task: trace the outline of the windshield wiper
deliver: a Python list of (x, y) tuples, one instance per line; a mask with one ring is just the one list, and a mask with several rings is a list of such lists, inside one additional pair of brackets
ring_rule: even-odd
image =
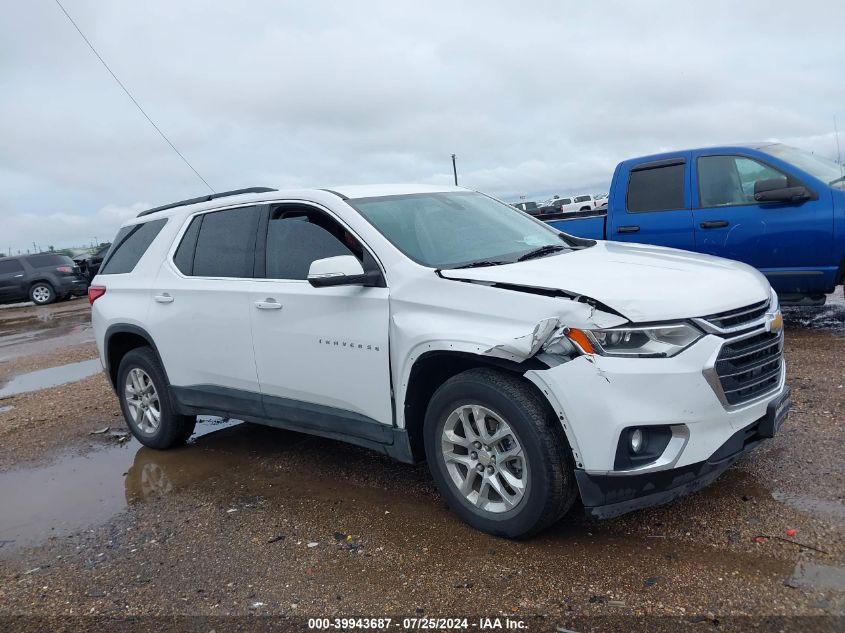
[(832, 185), (841, 182), (845, 181), (845, 175), (836, 178), (829, 182), (829, 185)]
[(461, 269), (481, 267), (492, 266), (507, 264), (513, 262), (503, 261), (479, 260), (464, 265), (453, 267), (451, 269)]
[(530, 251), (520, 256), (516, 261), (523, 261), (534, 258), (540, 257), (563, 250), (568, 250), (567, 246), (559, 245), (546, 245)]

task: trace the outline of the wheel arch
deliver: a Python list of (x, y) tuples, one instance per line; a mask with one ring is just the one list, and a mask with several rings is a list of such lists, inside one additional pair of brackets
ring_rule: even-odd
[(414, 459), (419, 461), (425, 458), (423, 431), (425, 415), (429, 402), (437, 388), (450, 378), (469, 369), (487, 367), (499, 369), (518, 377), (526, 386), (537, 394), (553, 416), (558, 417), (555, 407), (540, 387), (526, 377), (526, 372), (535, 369), (548, 369), (545, 364), (533, 357), (520, 363), (514, 361), (455, 350), (432, 350), (424, 353), (415, 359), (410, 369), (404, 392), (402, 414), (404, 425), (411, 447)]
[(166, 371), (156, 345), (151, 335), (140, 326), (129, 324), (113, 324), (107, 329), (104, 339), (104, 351), (105, 369), (113, 388), (117, 383), (117, 374), (120, 363), (123, 358), (129, 351), (142, 347), (151, 347), (167, 379)]

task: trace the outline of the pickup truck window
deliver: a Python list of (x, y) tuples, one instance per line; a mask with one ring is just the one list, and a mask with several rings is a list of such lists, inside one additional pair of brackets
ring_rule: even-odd
[(685, 163), (679, 163), (645, 169), (635, 169), (631, 171), (627, 191), (627, 210), (632, 213), (675, 210), (684, 208), (684, 179)]
[(429, 193), (354, 199), (346, 201), (354, 208), (394, 245), (412, 260), (431, 268), (449, 268), (483, 262), (487, 265), (516, 262), (519, 257), (544, 246), (564, 246), (561, 235), (554, 229), (515, 211), (512, 207), (475, 192), (458, 192), (454, 193)]
[(563, 198), (565, 199), (561, 199), (560, 202), (563, 206), (564, 205), (572, 204), (572, 200), (569, 198)]
[(590, 201), (590, 196), (586, 195), (588, 196), (579, 196), (574, 199), (575, 201), (576, 202)]
[(697, 161), (700, 201), (701, 208), (754, 204), (754, 186), (756, 181), (785, 176), (781, 172), (756, 160), (747, 157), (723, 155), (719, 156), (702, 156)]

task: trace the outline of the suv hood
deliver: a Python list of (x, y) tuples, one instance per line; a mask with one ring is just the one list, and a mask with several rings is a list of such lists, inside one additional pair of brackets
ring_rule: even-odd
[(569, 294), (592, 298), (612, 308), (633, 322), (663, 321), (705, 316), (737, 308), (768, 299), (771, 293), (770, 286), (765, 277), (752, 267), (736, 261), (674, 249), (647, 245), (598, 241), (595, 246), (517, 263), (479, 268), (440, 270), (441, 276), (448, 279), (505, 284), (530, 288), (561, 290)]

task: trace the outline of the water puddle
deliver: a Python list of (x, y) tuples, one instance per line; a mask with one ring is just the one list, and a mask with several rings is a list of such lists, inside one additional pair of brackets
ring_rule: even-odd
[[(172, 479), (164, 476), (162, 464), (174, 475), (184, 469), (185, 458), (206, 435), (241, 424), (240, 421), (200, 416), (192, 443), (185, 448), (166, 452), (143, 448), (135, 439), (82, 455), (68, 455), (47, 466), (13, 470), (0, 473), (0, 551), (0, 557), (7, 556), (20, 547), (38, 544), (51, 537), (62, 537), (87, 527), (104, 523), (125, 508), (128, 503), (167, 492), (173, 488)], [(205, 460), (209, 471), (196, 473), (198, 477), (206, 476), (218, 467), (214, 460)], [(186, 460), (188, 470), (194, 460)]]
[(8, 412), (9, 411), (14, 410), (15, 407), (10, 405), (6, 405), (8, 406), (0, 406), (0, 413)]
[(792, 575), (786, 582), (787, 586), (797, 588), (803, 588), (821, 592), (830, 591), (845, 591), (845, 568), (803, 561), (797, 564)]
[(799, 511), (814, 515), (820, 514), (845, 522), (845, 504), (840, 501), (820, 499), (804, 495), (786, 493), (779, 491), (773, 491), (771, 494), (772, 498)]
[(57, 348), (94, 341), (90, 320), (90, 311), (86, 304), (79, 309), (59, 311), (52, 307), (38, 308), (35, 314), (28, 310), (23, 314), (0, 314), (0, 362), (24, 356), (52, 351)]
[(845, 335), (845, 299), (842, 287), (838, 287), (833, 294), (827, 296), (826, 304), (821, 307), (786, 307), (782, 309), (785, 323), (788, 328), (803, 329), (826, 331)]
[(102, 371), (102, 366), (99, 359), (93, 359), (30, 372), (15, 377), (0, 389), (0, 399), (16, 395), (53, 387), (85, 379)]

